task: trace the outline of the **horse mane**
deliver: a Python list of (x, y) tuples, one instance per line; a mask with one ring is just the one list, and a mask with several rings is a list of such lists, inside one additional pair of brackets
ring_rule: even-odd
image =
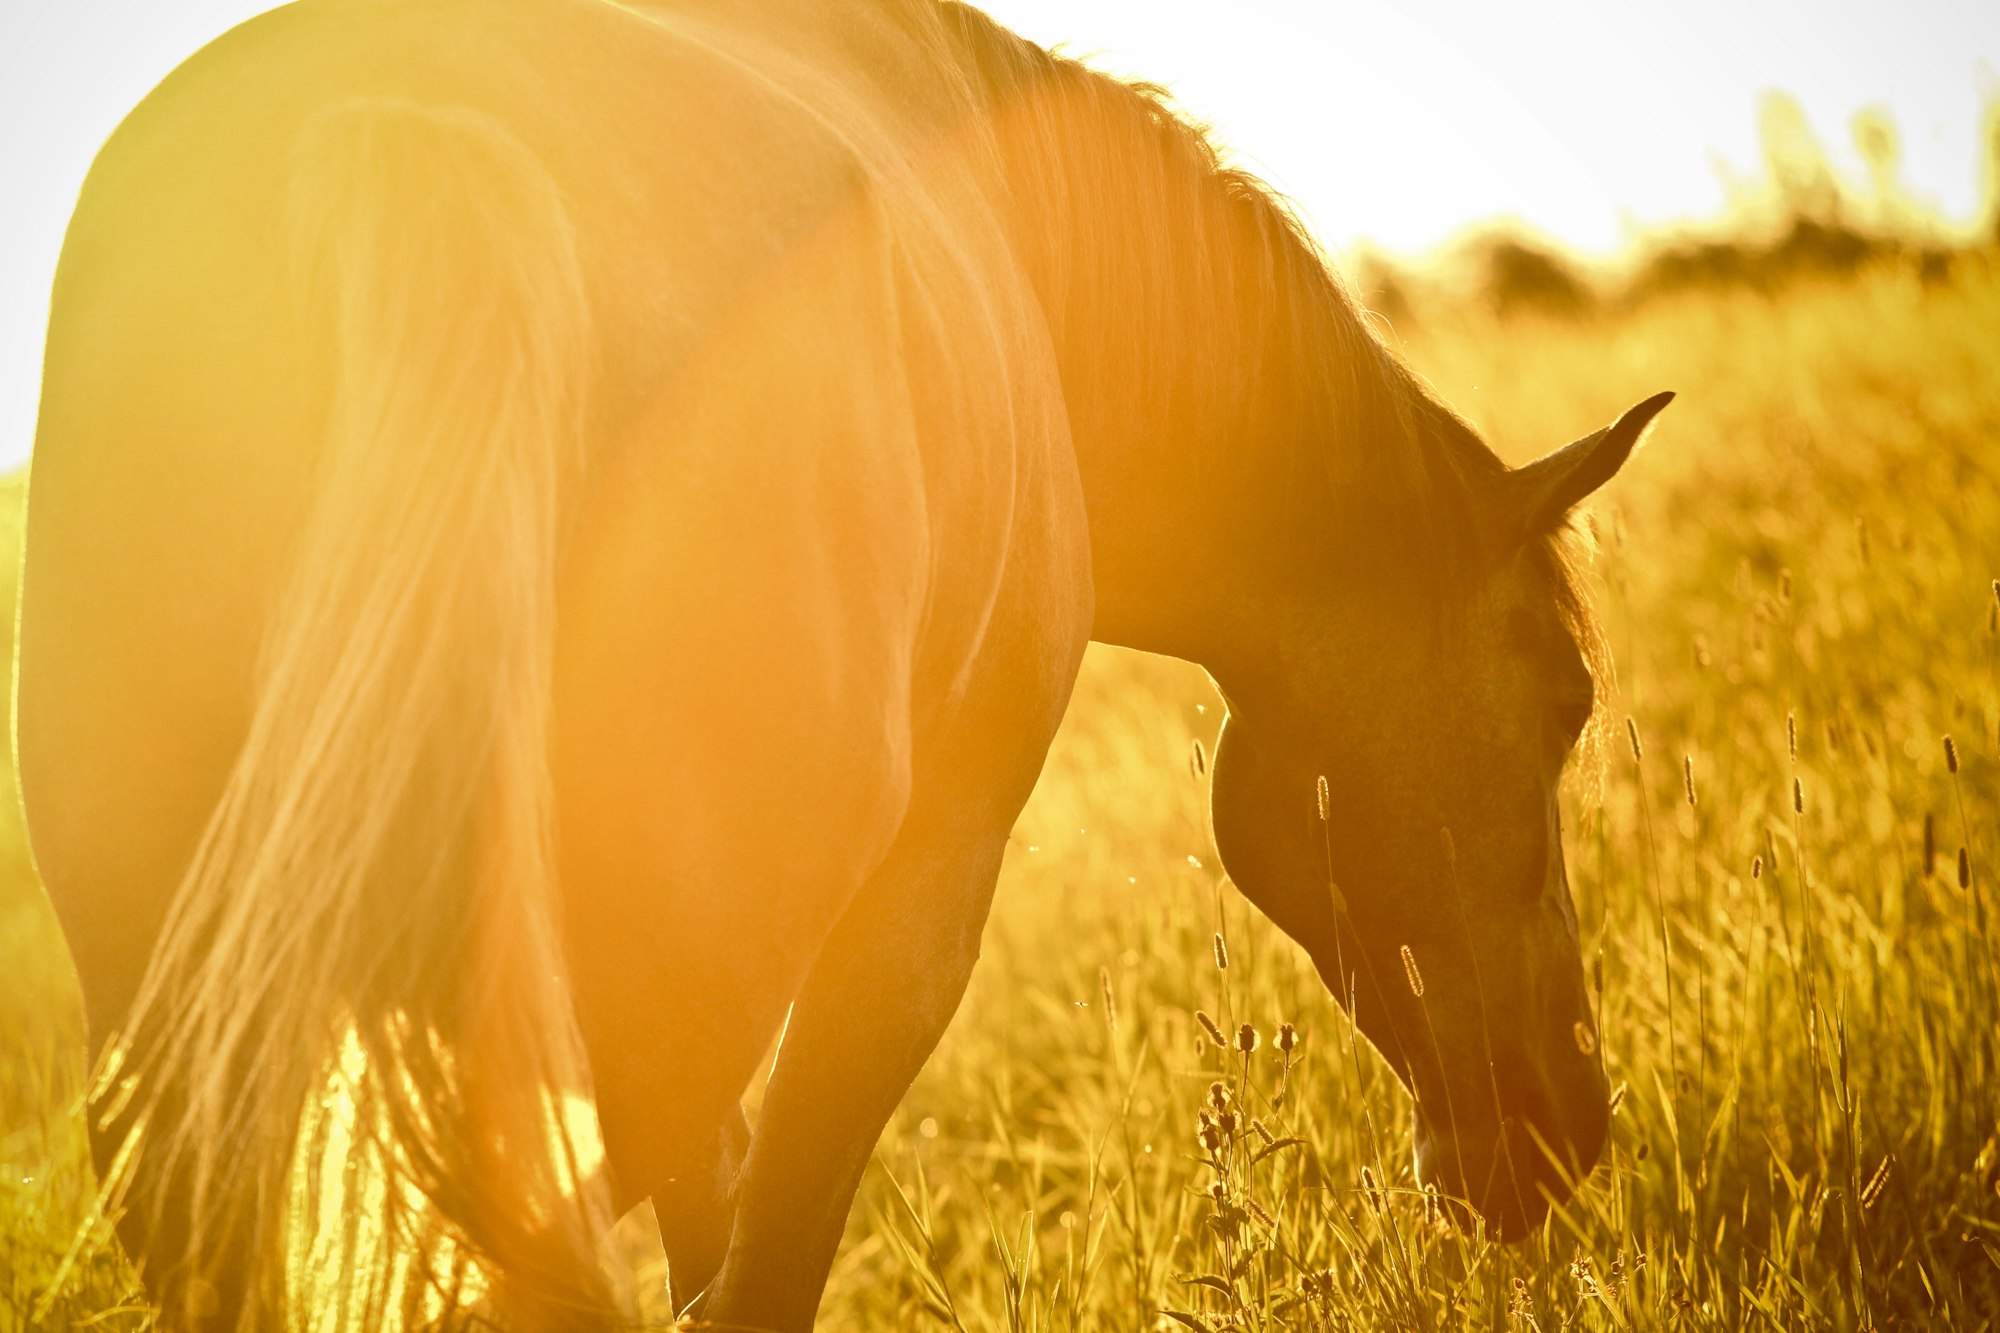
[[(1125, 396), (1154, 406), (1164, 420), (1190, 408), (1178, 384), (1201, 383), (1223, 395), (1205, 406), (1242, 424), (1240, 437), (1278, 442), (1257, 464), (1270, 473), (1280, 502), (1313, 509), (1297, 530), (1320, 537), (1306, 558), (1356, 562), (1402, 586), (1419, 588), (1446, 617), (1485, 556), (1476, 538), (1480, 497), (1508, 468), (1477, 434), (1377, 333), (1292, 203), (1253, 173), (1231, 164), (1209, 128), (1185, 114), (1160, 85), (1118, 79), (1017, 36), (967, 4), (946, 0), (941, 8), (984, 93), (1002, 141), (1024, 144), (1006, 164), (1018, 191), (1016, 226), (1063, 361), (1070, 365), (1100, 355), (1080, 325), (1113, 284), (1137, 328), (1175, 328), (1175, 338), (1133, 338), (1142, 392)], [(1587, 590), (1588, 536), (1566, 524), (1537, 543), (1559, 614), (1605, 697), (1612, 677), (1610, 656)], [(1101, 236), (1116, 215), (1144, 220), (1144, 246)], [(1293, 391), (1275, 402), (1255, 398), (1274, 366)], [(1245, 459), (1222, 452), (1201, 462), (1214, 469), (1241, 468)], [(1079, 265), (1079, 248), (1099, 262)]]

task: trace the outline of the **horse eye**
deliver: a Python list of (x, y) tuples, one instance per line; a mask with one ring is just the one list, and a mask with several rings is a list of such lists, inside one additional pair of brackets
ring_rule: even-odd
[(1588, 724), (1594, 708), (1594, 695), (1587, 685), (1581, 692), (1567, 691), (1556, 699), (1554, 706), (1554, 719), (1562, 734), (1565, 746), (1573, 745)]

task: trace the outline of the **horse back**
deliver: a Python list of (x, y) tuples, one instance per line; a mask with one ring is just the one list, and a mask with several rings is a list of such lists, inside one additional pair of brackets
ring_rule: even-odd
[[(345, 102), (411, 100), (468, 109), (513, 134), (546, 166), (567, 202), (594, 322), (590, 448), (564, 571), (557, 686), (562, 736), (600, 738), (556, 763), (587, 872), (616, 838), (653, 854), (607, 868), (653, 881), (691, 853), (687, 836), (632, 834), (705, 827), (716, 867), (827, 880), (822, 920), (893, 838), (930, 727), (997, 675), (1060, 698), (1087, 620), (1080, 508), (1044, 337), (991, 211), (979, 132), (948, 69), (925, 81), (930, 53), (905, 24), (759, 32), (719, 6), (635, 11), (577, 0), (392, 4), (382, 0), (305, 0), (237, 29), (178, 71), (130, 117), (99, 158), (72, 224), (56, 288), (32, 485), (21, 630), (20, 762), (34, 848), (83, 972), (95, 1031), (120, 1014), (248, 724), (260, 635), (283, 588), (292, 536), (312, 501), (327, 383), (289, 277), (287, 189), (302, 128)], [(689, 817), (763, 798), (815, 813), (798, 840), (835, 850), (798, 864), (748, 855), (759, 842), (739, 816)], [(1000, 654), (988, 635), (996, 605), (1028, 597), (1049, 612)]]

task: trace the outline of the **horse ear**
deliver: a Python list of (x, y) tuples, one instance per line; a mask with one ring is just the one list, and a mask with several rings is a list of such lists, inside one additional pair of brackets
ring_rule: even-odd
[(1509, 525), (1519, 540), (1552, 530), (1565, 518), (1570, 509), (1608, 480), (1621, 467), (1649, 423), (1676, 396), (1671, 391), (1654, 395), (1629, 409), (1612, 424), (1506, 474), (1505, 481)]

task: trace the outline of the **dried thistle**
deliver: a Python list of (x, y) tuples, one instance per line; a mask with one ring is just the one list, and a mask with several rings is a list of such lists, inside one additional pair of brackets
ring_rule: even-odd
[(1240, 1026), (1236, 1035), (1235, 1046), (1238, 1052), (1247, 1055), (1255, 1051), (1259, 1044), (1260, 1038), (1256, 1028), (1246, 1021)]
[(1276, 1047), (1280, 1052), (1289, 1055), (1295, 1048), (1298, 1041), (1298, 1035), (1293, 1024), (1286, 1022), (1279, 1025), (1274, 1039)]

